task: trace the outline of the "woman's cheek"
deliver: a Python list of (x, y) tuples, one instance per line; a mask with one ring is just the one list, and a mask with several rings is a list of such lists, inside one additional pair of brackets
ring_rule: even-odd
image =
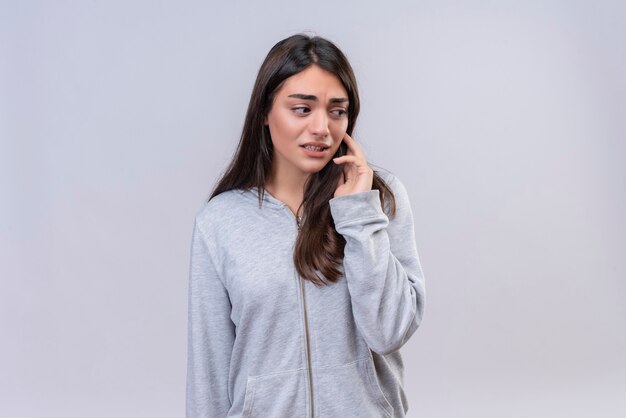
[(341, 142), (347, 131), (347, 122), (342, 122), (332, 127), (332, 137), (337, 141)]

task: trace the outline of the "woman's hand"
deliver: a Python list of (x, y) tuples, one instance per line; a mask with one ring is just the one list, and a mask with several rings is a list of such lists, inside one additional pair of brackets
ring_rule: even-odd
[(347, 151), (346, 155), (332, 159), (337, 164), (343, 164), (343, 174), (339, 179), (337, 187), (334, 194), (334, 197), (342, 196), (371, 190), (373, 181), (373, 171), (367, 163), (366, 158), (361, 148), (355, 140), (346, 133), (343, 139), (347, 146)]

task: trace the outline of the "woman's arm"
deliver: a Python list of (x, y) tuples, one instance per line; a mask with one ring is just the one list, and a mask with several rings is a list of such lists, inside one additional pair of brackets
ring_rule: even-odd
[(399, 350), (417, 329), (421, 321), (424, 308), (424, 279), (415, 243), (413, 220), (409, 199), (406, 190), (400, 181), (392, 177), (388, 184), (394, 193), (396, 204), (396, 215), (390, 220), (382, 210), (377, 189), (336, 197), (329, 201), (336, 229), (346, 240), (343, 265), (348, 287), (351, 297), (353, 313), (357, 327), (372, 350), (383, 355)]
[(193, 231), (190, 264), (188, 310), (188, 358), (186, 404), (186, 418), (201, 418), (226, 416), (231, 404), (228, 393), (228, 379), (231, 353), (235, 336), (235, 328), (230, 318), (231, 306), (228, 294), (214, 266), (206, 239), (196, 219)]

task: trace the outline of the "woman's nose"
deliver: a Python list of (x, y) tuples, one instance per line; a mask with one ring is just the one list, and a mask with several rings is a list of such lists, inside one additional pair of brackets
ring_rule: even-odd
[(315, 135), (323, 138), (329, 135), (328, 116), (323, 112), (319, 111), (315, 113), (311, 119), (311, 132)]

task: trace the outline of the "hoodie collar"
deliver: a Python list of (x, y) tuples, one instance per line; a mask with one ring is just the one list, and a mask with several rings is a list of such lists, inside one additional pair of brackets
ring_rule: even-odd
[[(268, 207), (276, 209), (280, 209), (285, 208), (286, 204), (273, 196), (266, 190), (265, 190), (263, 194), (263, 205), (267, 205)], [(253, 201), (258, 204), (259, 198), (259, 191), (257, 187), (253, 187), (249, 189), (239, 189), (238, 191), (246, 198)]]

